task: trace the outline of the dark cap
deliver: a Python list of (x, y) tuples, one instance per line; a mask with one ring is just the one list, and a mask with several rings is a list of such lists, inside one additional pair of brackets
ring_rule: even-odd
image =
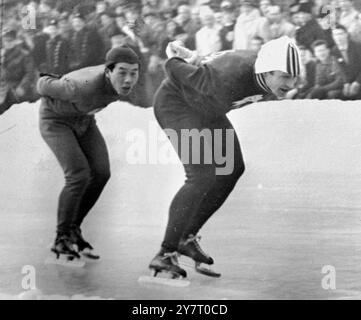
[(254, 1), (250, 0), (241, 0), (240, 3), (241, 7), (243, 5), (247, 5), (256, 7), (257, 5)]
[(75, 12), (73, 15), (73, 19), (77, 18), (80, 19), (85, 20), (85, 19), (84, 15), (80, 12)]
[(104, 15), (105, 15), (111, 18), (115, 18), (116, 17), (116, 13), (113, 11), (109, 9), (108, 9), (104, 11), (99, 14), (99, 17), (103, 16)]
[(300, 0), (290, 6), (290, 13), (293, 14), (300, 13), (300, 12), (312, 14), (313, 3), (312, 1), (304, 0)]
[(136, 64), (140, 65), (140, 60), (137, 54), (130, 48), (126, 46), (123, 46), (119, 47), (113, 48), (108, 51), (106, 55), (105, 64), (107, 67), (113, 64), (120, 63), (122, 62), (132, 64)]
[(228, 0), (223, 0), (225, 1), (222, 1), (220, 6), (221, 10), (226, 11), (231, 11), (235, 10), (235, 6), (233, 2)]

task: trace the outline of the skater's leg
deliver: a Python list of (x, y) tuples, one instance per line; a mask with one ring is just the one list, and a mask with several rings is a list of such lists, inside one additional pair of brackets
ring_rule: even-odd
[(91, 177), (88, 162), (80, 146), (77, 138), (69, 123), (64, 120), (50, 119), (41, 119), (40, 126), (41, 135), (56, 157), (63, 170), (65, 178), (65, 185), (59, 196), (58, 211), (58, 221), (57, 230), (58, 234), (65, 234), (70, 233), (71, 225), (75, 215), (78, 210), (81, 199), (89, 183)]
[(87, 131), (79, 139), (79, 143), (82, 150), (87, 159), (90, 169), (91, 179), (82, 197), (77, 214), (74, 220), (74, 224), (79, 227), (88, 213), (96, 203), (110, 177), (110, 168), (108, 150), (104, 139), (96, 124), (95, 120), (93, 119)]
[[(215, 167), (213, 163), (208, 164), (204, 164), (206, 156), (204, 150), (212, 150), (212, 136), (209, 130), (201, 140), (199, 147), (193, 148), (194, 141), (190, 138), (185, 138), (188, 143), (183, 143), (182, 134), (184, 139), (184, 130), (195, 130), (199, 132), (206, 128), (204, 121), (195, 114), (185, 115), (176, 121), (162, 121), (160, 125), (167, 129), (173, 129), (176, 134), (176, 142), (173, 137), (169, 137), (179, 157), (183, 163), (186, 174), (186, 180), (184, 184), (176, 194), (170, 206), (168, 223), (162, 247), (168, 251), (173, 251), (177, 250), (179, 241), (183, 234), (186, 226), (202, 200), (214, 183), (216, 178), (215, 173)], [(188, 157), (182, 157), (186, 152), (184, 151), (188, 151)]]
[[(222, 145), (214, 145), (214, 148), (218, 148), (222, 149), (222, 155), (229, 154), (224, 158), (231, 163), (226, 163), (222, 166), (232, 166), (234, 169), (226, 174), (216, 174), (216, 180), (209, 192), (203, 197), (198, 208), (197, 208), (196, 212), (189, 221), (184, 233), (183, 238), (186, 238), (190, 235), (196, 235), (201, 228), (207, 221), (224, 203), (234, 188), (238, 180), (243, 173), (245, 168), (239, 141), (236, 133), (232, 125), (228, 119), (225, 117), (219, 120), (214, 124), (213, 129), (222, 129)], [(231, 133), (234, 138), (229, 138)], [(216, 164), (218, 168), (220, 164)]]

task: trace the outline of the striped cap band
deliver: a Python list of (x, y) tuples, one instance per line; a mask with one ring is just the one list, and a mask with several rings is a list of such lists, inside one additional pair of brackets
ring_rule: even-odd
[(297, 49), (294, 45), (295, 44), (290, 43), (288, 46), (287, 55), (287, 73), (293, 76), (294, 77), (298, 76), (300, 73), (300, 64), (299, 55)]
[(255, 77), (256, 75), (257, 84), (266, 92), (267, 92), (271, 93), (272, 91), (268, 86), (266, 83), (265, 79), (264, 78), (264, 74), (256, 74)]

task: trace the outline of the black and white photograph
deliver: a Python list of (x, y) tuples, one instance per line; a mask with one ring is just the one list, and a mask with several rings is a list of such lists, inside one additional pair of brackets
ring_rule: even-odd
[[(117, 300), (134, 302), (127, 314), (143, 319), (170, 318), (175, 315), (216, 316), (233, 319), (226, 301), (243, 300), (361, 300), (361, 0), (0, 0), (0, 300)], [(169, 300), (178, 301), (177, 308), (156, 305)], [(197, 300), (204, 304), (191, 304)]]

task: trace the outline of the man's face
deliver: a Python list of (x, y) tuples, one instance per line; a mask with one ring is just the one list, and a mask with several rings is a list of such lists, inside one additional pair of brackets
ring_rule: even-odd
[(317, 59), (322, 62), (326, 61), (329, 57), (330, 56), (330, 52), (329, 48), (325, 45), (319, 45), (314, 48), (314, 54)]
[(301, 13), (296, 13), (292, 15), (291, 18), (293, 24), (299, 27), (302, 26)]
[(72, 24), (73, 28), (75, 31), (79, 31), (83, 29), (85, 26), (85, 21), (83, 19), (79, 18), (73, 18), (72, 20)]
[(58, 30), (56, 26), (54, 25), (50, 25), (52, 26), (48, 26), (47, 31), (51, 38), (55, 37), (58, 33)]
[(103, 26), (107, 26), (111, 24), (113, 21), (113, 20), (109, 15), (105, 14), (101, 15), (101, 23)]
[(189, 7), (184, 5), (179, 7), (178, 12), (179, 19), (183, 22), (185, 22), (189, 20), (191, 16), (191, 12)]
[(278, 23), (282, 20), (282, 16), (281, 12), (279, 8), (274, 6), (270, 6), (268, 12), (266, 15), (268, 19), (271, 23)]
[(305, 49), (301, 49), (299, 50), (300, 54), (300, 60), (303, 65), (305, 65), (309, 62), (310, 58), (312, 55), (309, 50)]
[(311, 14), (305, 12), (301, 12), (297, 14), (299, 14), (299, 19), (301, 26), (304, 26), (307, 22), (311, 20), (312, 16)]
[(242, 4), (240, 8), (241, 12), (245, 14), (249, 14), (252, 11), (253, 7), (249, 4)]
[(263, 15), (266, 15), (267, 13), (267, 11), (270, 5), (271, 5), (269, 0), (261, 0), (259, 6), (260, 9)]
[(118, 27), (121, 29), (127, 24), (126, 18), (123, 16), (117, 16), (115, 20)]
[(267, 85), (271, 90), (273, 94), (277, 96), (278, 99), (282, 99), (285, 98), (286, 93), (292, 89), (294, 88), (297, 78), (287, 73), (285, 73), (281, 71), (272, 71), (274, 72), (269, 72), (265, 73), (265, 80)]
[(137, 82), (139, 77), (139, 64), (132, 64), (121, 62), (122, 63), (117, 63), (111, 72), (108, 68), (106, 71), (106, 75), (110, 81), (115, 91), (120, 95), (125, 96), (129, 95), (133, 88)]
[(344, 31), (346, 30), (340, 29), (334, 29), (332, 32), (333, 38), (338, 48), (339, 47), (343, 47), (347, 46), (348, 42), (348, 34)]
[(209, 27), (213, 27), (215, 23), (215, 17), (212, 15), (208, 15), (208, 14), (206, 15), (201, 18), (202, 24), (204, 26)]

